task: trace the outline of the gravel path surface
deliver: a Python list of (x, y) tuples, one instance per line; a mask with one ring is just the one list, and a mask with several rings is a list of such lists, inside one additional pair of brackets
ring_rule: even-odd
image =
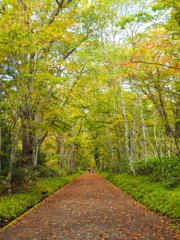
[(121, 239), (123, 240), (130, 239), (161, 240), (180, 239), (180, 234), (169, 228), (164, 218), (160, 217), (146, 209), (126, 195), (116, 187), (95, 173), (93, 174), (85, 173), (80, 176), (48, 198), (29, 212), (18, 219), (17, 221), (0, 232), (0, 240), (22, 240), (20, 239), (31, 240), (59, 239), (72, 240), (78, 239), (89, 240), (107, 240)]

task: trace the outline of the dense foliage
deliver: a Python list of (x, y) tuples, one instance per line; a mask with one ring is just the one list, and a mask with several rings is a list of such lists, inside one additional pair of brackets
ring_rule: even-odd
[[(51, 0), (18, 1), (14, 0), (1, 0), (0, 5), (0, 155), (0, 169), (1, 191), (11, 191), (19, 186), (24, 182), (32, 182), (39, 172), (40, 177), (49, 177), (54, 171), (74, 173), (74, 171), (85, 170), (90, 166), (110, 170), (114, 172), (131, 172), (134, 176), (138, 174), (147, 174), (155, 181), (162, 181), (164, 186), (168, 188), (178, 186), (180, 175), (179, 169), (180, 159), (180, 76), (179, 39), (180, 41), (179, 1), (173, 1), (173, 6), (169, 0), (161, 1), (127, 0), (119, 1), (103, 0), (89, 1), (63, 0), (59, 1)], [(48, 172), (47, 168), (55, 169)]]

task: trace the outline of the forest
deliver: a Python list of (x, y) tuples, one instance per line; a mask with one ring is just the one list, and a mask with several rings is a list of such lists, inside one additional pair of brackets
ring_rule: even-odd
[(92, 167), (96, 171), (109, 172), (115, 174), (128, 174), (135, 180), (139, 175), (144, 176), (155, 182), (160, 182), (168, 189), (178, 187), (180, 182), (180, 33), (180, 0), (82, 0), (0, 0), (0, 7), (0, 179), (1, 194), (6, 194), (24, 184), (30, 184), (39, 177), (49, 177), (87, 171), (88, 167)]

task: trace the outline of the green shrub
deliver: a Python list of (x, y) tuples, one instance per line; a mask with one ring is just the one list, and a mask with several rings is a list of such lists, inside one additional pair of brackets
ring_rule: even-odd
[(37, 176), (43, 178), (52, 177), (59, 176), (60, 174), (58, 170), (44, 166), (40, 165), (38, 165), (36, 169), (37, 173)]
[(149, 176), (149, 180), (155, 182), (162, 182), (164, 187), (168, 188), (172, 188), (178, 186), (180, 183), (180, 159), (175, 156), (170, 156), (172, 157), (162, 157), (162, 161), (161, 164), (158, 158), (149, 158), (147, 162), (147, 164), (145, 164), (145, 161), (141, 159), (138, 164), (138, 166), (136, 162), (133, 163), (136, 171), (139, 175)]
[(37, 157), (38, 161), (38, 165), (46, 166), (45, 165), (46, 163), (48, 159), (47, 160), (47, 156), (45, 152), (39, 150), (38, 153), (38, 159)]

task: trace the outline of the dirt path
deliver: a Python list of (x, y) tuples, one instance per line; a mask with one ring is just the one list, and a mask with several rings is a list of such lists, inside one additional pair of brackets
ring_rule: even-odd
[(98, 175), (85, 173), (80, 176), (54, 194), (53, 196), (49, 197), (27, 214), (20, 218), (13, 224), (0, 232), (0, 240), (19, 240), (23, 239), (28, 240), (63, 239), (67, 240), (84, 239), (102, 240), (109, 239), (109, 240), (120, 239), (124, 240), (129, 239), (147, 239), (159, 240), (180, 239), (180, 235), (169, 229), (167, 223), (162, 218), (147, 210), (124, 194), (117, 188)]

